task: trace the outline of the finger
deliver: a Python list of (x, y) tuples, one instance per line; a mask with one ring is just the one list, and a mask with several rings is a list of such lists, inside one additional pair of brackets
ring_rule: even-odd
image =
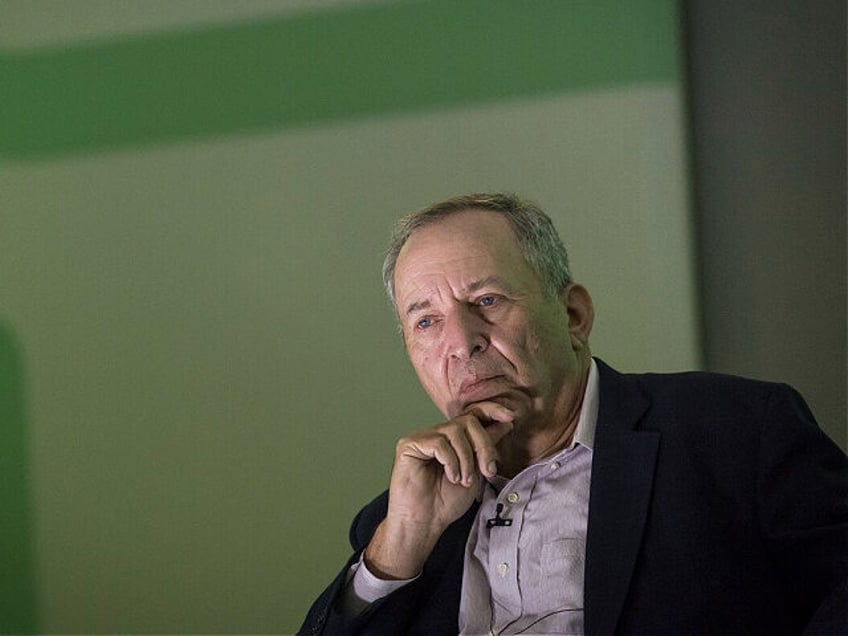
[(472, 404), (468, 406), (465, 412), (474, 415), (486, 427), (492, 423), (497, 422), (510, 422), (514, 420), (515, 416), (515, 412), (511, 409), (499, 403), (491, 401), (480, 401)]
[(481, 423), (495, 445), (506, 435), (513, 430), (515, 414), (512, 410), (496, 402), (480, 402), (474, 404), (469, 407), (468, 412), (476, 417)]
[(458, 460), (461, 476), (461, 484), (465, 486), (471, 485), (477, 472), (477, 460), (474, 445), (469, 435), (469, 426), (482, 430), (479, 422), (475, 417), (468, 415), (451, 420), (444, 428), (445, 433)]
[(507, 435), (513, 431), (514, 427), (514, 423), (511, 421), (507, 421), (503, 422), (493, 422), (485, 428), (485, 431), (491, 439), (492, 444), (496, 445)]
[(419, 461), (436, 461), (441, 465), (447, 479), (452, 483), (458, 483), (463, 479), (459, 460), (451, 442), (446, 435), (438, 431), (428, 431), (428, 434), (402, 440), (398, 453), (398, 457), (409, 457)]
[(468, 427), (468, 434), (475, 452), (477, 464), (481, 473), (488, 477), (497, 475), (499, 456), (496, 446), (497, 442), (513, 428), (512, 422), (493, 422), (486, 428), (480, 425)]

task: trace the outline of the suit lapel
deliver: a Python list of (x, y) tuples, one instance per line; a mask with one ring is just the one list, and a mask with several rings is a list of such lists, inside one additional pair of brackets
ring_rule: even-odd
[(587, 634), (612, 634), (620, 616), (638, 555), (652, 492), (654, 469), (660, 436), (657, 432), (633, 430), (651, 404), (633, 380), (614, 371), (598, 360), (600, 395), (598, 419), (594, 442), (587, 539), (587, 557), (585, 579), (585, 630)]

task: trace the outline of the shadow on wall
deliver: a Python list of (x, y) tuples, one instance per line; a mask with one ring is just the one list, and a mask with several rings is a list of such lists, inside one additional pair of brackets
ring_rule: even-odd
[(28, 435), (26, 420), (23, 373), (20, 350), (9, 324), (0, 316), (0, 562), (0, 633), (33, 633), (37, 631), (32, 521), (28, 467)]

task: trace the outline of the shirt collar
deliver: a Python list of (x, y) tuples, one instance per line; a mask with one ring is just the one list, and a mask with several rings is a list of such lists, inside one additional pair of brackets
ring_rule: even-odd
[(571, 447), (578, 443), (592, 450), (593, 448), (598, 414), (599, 394), (599, 378), (597, 365), (594, 358), (590, 358), (590, 367), (578, 422)]

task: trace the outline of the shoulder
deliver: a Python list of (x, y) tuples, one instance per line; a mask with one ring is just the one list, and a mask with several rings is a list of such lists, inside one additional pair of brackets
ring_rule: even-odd
[(621, 374), (599, 361), (600, 383), (598, 431), (600, 435), (627, 430), (655, 431), (662, 434), (662, 446), (680, 458), (691, 457), (692, 453), (716, 453), (731, 462), (742, 454), (748, 457), (767, 449), (781, 452), (800, 443), (829, 444), (802, 396), (789, 385), (722, 374), (703, 372)]
[(602, 375), (613, 376), (613, 383), (628, 383), (646, 397), (650, 404), (649, 414), (666, 418), (694, 420), (707, 419), (712, 421), (733, 420), (757, 421), (763, 424), (770, 420), (786, 417), (815, 422), (802, 396), (795, 389), (786, 384), (717, 373), (694, 371), (674, 373), (632, 373), (620, 374), (599, 361)]

